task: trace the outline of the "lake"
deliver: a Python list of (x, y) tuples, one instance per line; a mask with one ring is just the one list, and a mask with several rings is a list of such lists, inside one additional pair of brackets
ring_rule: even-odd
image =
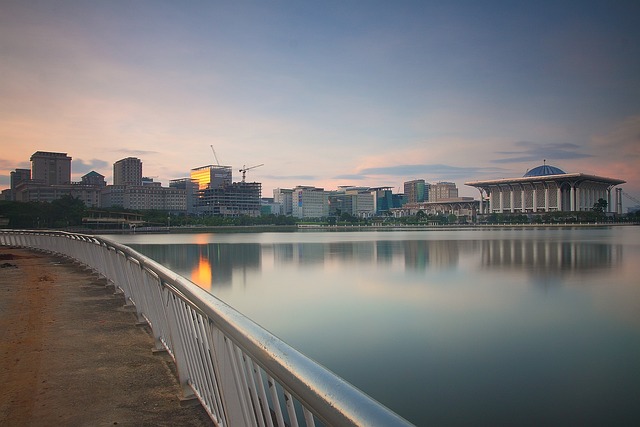
[(417, 425), (567, 425), (640, 425), (640, 226), (613, 227), (465, 229), (404, 231), (170, 234), (108, 235), (154, 259), (206, 289), (299, 350)]

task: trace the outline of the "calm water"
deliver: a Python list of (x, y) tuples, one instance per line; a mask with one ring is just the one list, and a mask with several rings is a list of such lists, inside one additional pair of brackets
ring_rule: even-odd
[(525, 229), (386, 232), (318, 232), (226, 234), (189, 234), (109, 236), (151, 257), (202, 286), (302, 352), (310, 356), (417, 425), (568, 425), (640, 425), (640, 227), (594, 229)]

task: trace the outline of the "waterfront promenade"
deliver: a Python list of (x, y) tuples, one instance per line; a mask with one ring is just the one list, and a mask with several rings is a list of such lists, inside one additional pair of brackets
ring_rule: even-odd
[(0, 247), (0, 369), (0, 425), (14, 426), (25, 425), (111, 426), (166, 425), (206, 426), (213, 424), (200, 405), (190, 406), (180, 402), (180, 392), (173, 363), (167, 355), (152, 353), (153, 341), (145, 326), (136, 326), (136, 314), (125, 309), (123, 295), (114, 295), (114, 290), (94, 274), (62, 258), (18, 248)]

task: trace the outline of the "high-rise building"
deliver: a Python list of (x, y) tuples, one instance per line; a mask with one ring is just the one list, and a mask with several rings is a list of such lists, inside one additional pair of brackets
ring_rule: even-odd
[(30, 157), (31, 167), (32, 179), (46, 185), (58, 185), (71, 183), (71, 162), (72, 158), (65, 153), (49, 152), (38, 151)]
[(416, 203), (425, 201), (428, 197), (428, 192), (426, 183), (424, 179), (418, 179), (410, 181), (404, 182), (404, 192), (407, 203)]
[(113, 168), (114, 173), (113, 176), (113, 185), (133, 185), (137, 186), (142, 185), (142, 163), (140, 159), (133, 157), (127, 157), (129, 158), (121, 159), (114, 163)]
[(429, 190), (429, 194), (428, 201), (435, 202), (458, 198), (458, 190), (455, 183), (451, 182), (439, 182), (430, 185)]
[(393, 198), (392, 187), (379, 187), (375, 188), (370, 188), (371, 193), (374, 197), (374, 206), (376, 215), (379, 215), (385, 212), (394, 207), (393, 202)]
[(255, 182), (232, 182), (232, 166), (207, 165), (202, 167), (191, 169), (190, 180), (195, 187), (196, 195), (194, 199), (194, 210), (198, 213), (206, 215), (233, 217), (245, 215), (250, 216), (260, 216), (261, 183)]
[(285, 215), (292, 215), (292, 197), (293, 189), (285, 189), (277, 188), (273, 190), (274, 199), (274, 203), (280, 204), (280, 214)]
[(188, 214), (192, 214), (196, 212), (195, 206), (197, 199), (197, 185), (194, 181), (189, 178), (180, 178), (169, 181), (169, 187), (177, 189), (184, 190), (186, 199), (186, 209)]
[(202, 167), (191, 169), (191, 180), (195, 182), (197, 186), (197, 189), (201, 191), (207, 189), (219, 189), (232, 183), (232, 170), (231, 166), (220, 166), (208, 165)]
[(15, 201), (16, 199), (16, 189), (19, 184), (23, 182), (29, 181), (31, 178), (31, 169), (16, 169), (10, 173), (10, 189), (8, 193), (8, 200)]

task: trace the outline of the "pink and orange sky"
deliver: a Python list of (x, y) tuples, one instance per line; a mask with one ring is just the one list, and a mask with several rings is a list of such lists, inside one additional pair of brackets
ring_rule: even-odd
[(640, 3), (632, 1), (532, 2), (329, 1), (307, 2), (104, 1), (100, 2), (7, 0), (0, 3), (0, 188), (8, 188), (10, 170), (29, 166), (30, 155), (39, 150), (65, 152), (72, 156), (73, 180), (94, 169), (111, 181), (113, 162), (132, 155), (143, 160), (143, 172), (167, 185), (169, 180), (188, 176), (190, 169), (215, 162), (209, 145), (214, 145), (220, 164), (233, 165), (237, 181), (241, 165), (265, 164), (247, 173), (248, 180), (263, 182), (263, 196), (270, 196), (273, 188), (312, 185), (333, 189), (340, 185), (401, 187), (404, 180), (417, 179), (457, 182), (461, 195), (478, 197), (475, 189), (464, 186), (464, 181), (521, 176), (544, 161), (568, 172), (582, 172), (627, 180), (624, 191), (640, 199), (640, 28), (635, 21), (640, 14)]

